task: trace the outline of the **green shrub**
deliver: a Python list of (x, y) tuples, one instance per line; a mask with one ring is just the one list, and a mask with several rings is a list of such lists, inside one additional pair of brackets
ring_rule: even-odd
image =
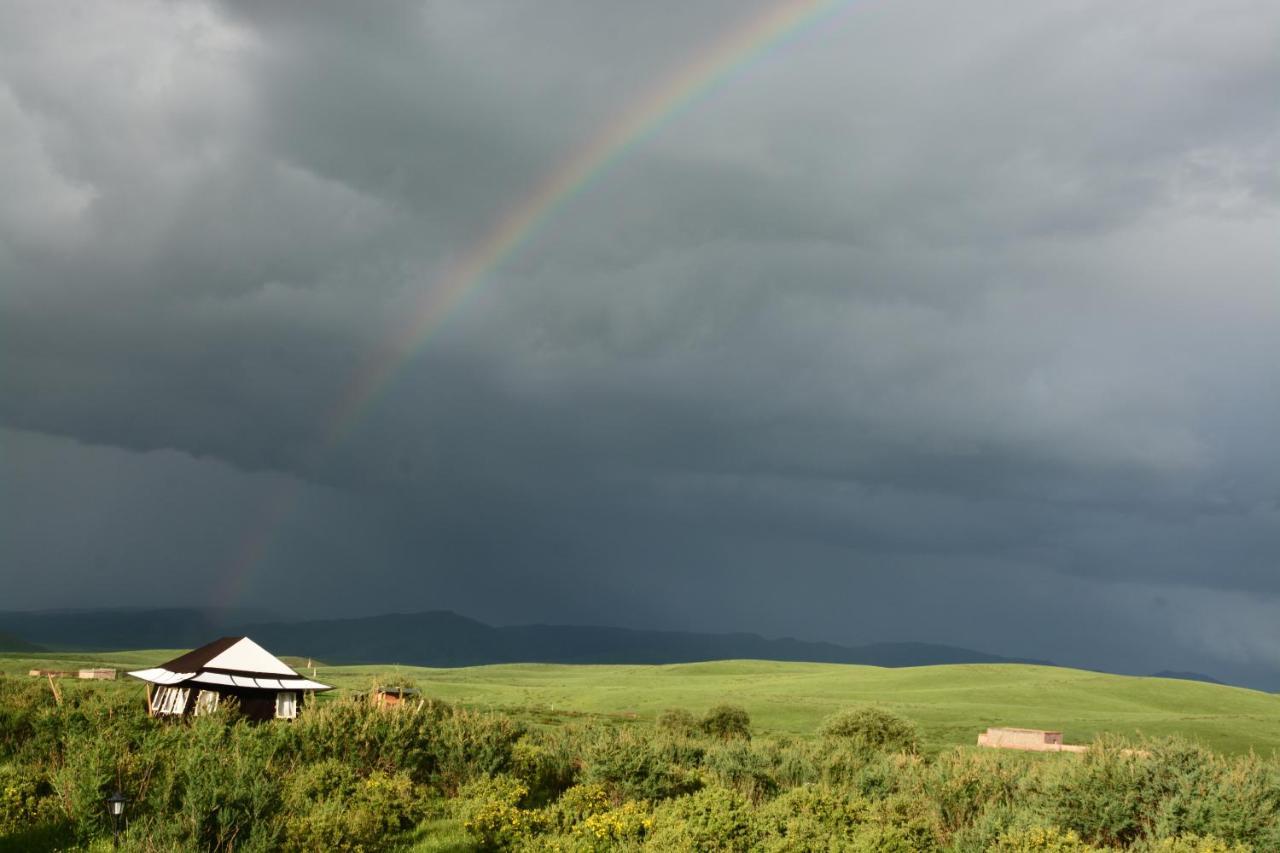
[(652, 832), (649, 837), (648, 846), (661, 851), (746, 851), (752, 849), (757, 839), (753, 812), (748, 801), (736, 792), (719, 786), (712, 786), (690, 795), (677, 798), (661, 805), (655, 812)]
[(1074, 831), (1084, 840), (1095, 845), (1124, 847), (1145, 841), (1187, 836), (1219, 838), (1228, 843), (1240, 842), (1263, 849), (1280, 849), (1280, 782), (1274, 761), (1265, 763), (1254, 757), (1227, 760), (1185, 740), (1171, 739), (1149, 742), (1136, 749), (1114, 738), (1099, 739), (1079, 760), (1045, 763), (1027, 773), (1019, 795), (1047, 824)]
[(692, 712), (682, 708), (669, 708), (662, 711), (656, 719), (655, 725), (658, 730), (669, 734), (681, 737), (692, 737), (699, 733), (700, 729), (699, 722)]
[(313, 803), (328, 799), (346, 799), (353, 796), (359, 783), (359, 778), (354, 765), (335, 759), (325, 759), (314, 763), (301, 766), (288, 777), (285, 787), (284, 799), (286, 806), (303, 810)]
[(50, 754), (56, 746), (56, 737), (50, 737), (50, 722), (57, 719), (55, 703), (46, 682), (5, 678), (0, 680), (0, 761), (23, 758), (22, 753), (34, 746), (46, 754)]
[(768, 851), (804, 851), (822, 849), (844, 849), (870, 819), (870, 805), (860, 797), (851, 796), (845, 791), (824, 786), (807, 785), (789, 790), (763, 806), (758, 813), (757, 828), (761, 835), (761, 846)]
[(932, 844), (921, 846), (918, 841), (908, 830), (898, 826), (873, 823), (859, 828), (849, 840), (847, 846), (840, 849), (853, 853), (919, 853), (934, 849)]
[(738, 741), (723, 745), (709, 751), (706, 756), (705, 765), (721, 785), (734, 789), (753, 802), (758, 802), (776, 793), (779, 786), (773, 775), (774, 766), (768, 754), (761, 750), (755, 750), (749, 743)]
[[(1135, 853), (1253, 853), (1255, 847), (1239, 842), (1233, 844), (1212, 836), (1181, 835), (1181, 836), (1164, 838), (1159, 840), (1140, 842), (1130, 849)], [(1276, 848), (1266, 847), (1257, 850), (1270, 850)]]
[(449, 803), (435, 818), (480, 847), (572, 851), (619, 849), (692, 850), (1013, 851), (1133, 851), (1137, 853), (1233, 853), (1280, 850), (1280, 758), (1226, 757), (1176, 738), (1134, 745), (1106, 738), (1082, 755), (1030, 755), (960, 749), (922, 757), (913, 724), (877, 709), (855, 709), (830, 718), (818, 740), (748, 739), (749, 722), (739, 709), (715, 709), (705, 728), (686, 712), (665, 712), (654, 727), (589, 721), (531, 730), (504, 714), (477, 713), (430, 701), (388, 715), (358, 696), (317, 703), (293, 723), (251, 724), (229, 713), (196, 719), (156, 721), (145, 716), (137, 693), (113, 685), (65, 684), (59, 706), (44, 683), (0, 679), (0, 852), (73, 848), (105, 851), (112, 828), (101, 800), (118, 786), (130, 797), (124, 850), (362, 850), (411, 843), (407, 830), (425, 817), (424, 803)]
[(177, 803), (168, 812), (191, 844), (209, 850), (270, 850), (278, 847), (283, 789), (282, 776), (290, 767), (286, 757), (277, 754), (283, 746), (272, 726), (256, 726), (242, 721), (229, 725), (216, 718), (199, 718), (180, 728), (175, 725), (176, 740), (186, 740), (186, 748), (175, 750), (171, 791)]
[(1002, 835), (994, 846), (988, 848), (993, 853), (1098, 853), (1099, 849), (1083, 842), (1073, 830), (1064, 831), (1053, 827), (1035, 827), (1023, 830), (1013, 830)]
[(598, 850), (614, 850), (623, 845), (639, 845), (652, 830), (654, 823), (651, 808), (647, 802), (628, 801), (615, 808), (589, 815), (573, 827), (572, 835), (582, 846)]
[(1195, 744), (1177, 739), (1168, 739), (1144, 744), (1142, 788), (1153, 812), (1150, 824), (1150, 835), (1156, 838), (1213, 837), (1248, 843), (1261, 849), (1280, 849), (1280, 781), (1274, 763), (1263, 763), (1255, 755), (1229, 761)]
[(651, 748), (664, 760), (679, 767), (692, 770), (702, 766), (710, 745), (701, 737), (680, 736), (659, 732), (657, 736), (651, 739)]
[(569, 831), (577, 824), (589, 817), (606, 812), (611, 808), (612, 798), (604, 785), (598, 783), (577, 785), (565, 791), (549, 810), (548, 818), (551, 826), (561, 832)]
[(520, 781), (508, 776), (475, 779), (458, 791), (457, 812), (462, 819), (465, 830), (482, 848), (493, 850), (522, 848), (532, 837), (547, 827), (546, 815), (520, 807), (529, 789)]
[(287, 728), (301, 761), (309, 763), (330, 759), (336, 759), (358, 767), (388, 771), (406, 770), (419, 782), (429, 779), (436, 767), (434, 731), (438, 717), (449, 712), (447, 708), (432, 706), (404, 713), (387, 713), (373, 706), (362, 696), (352, 694), (311, 707)]
[(975, 816), (973, 821), (955, 831), (949, 838), (950, 849), (956, 853), (985, 853), (996, 846), (1002, 837), (1011, 832), (1020, 832), (1031, 829), (1045, 829), (1043, 819), (1024, 805), (990, 805)]
[(815, 753), (807, 742), (793, 742), (790, 738), (784, 737), (773, 741), (765, 742), (760, 748), (767, 755), (772, 766), (772, 775), (779, 788), (786, 789), (818, 782), (821, 775), (814, 758)]
[(723, 739), (729, 739), (740, 738), (749, 740), (751, 738), (750, 719), (748, 712), (739, 706), (727, 704), (721, 704), (710, 709), (704, 716), (699, 725), (702, 732), (712, 737)]
[(667, 758), (662, 749), (646, 732), (633, 729), (606, 729), (596, 733), (587, 746), (582, 775), (583, 782), (602, 784), (615, 801), (634, 800), (660, 801), (696, 790), (701, 785), (697, 775)]
[(482, 714), (454, 708), (436, 718), (432, 731), (431, 758), (435, 768), (431, 780), (448, 793), (474, 778), (508, 772), (512, 767), (514, 747), (526, 731), (522, 725), (506, 716), (494, 714)]
[(0, 837), (14, 834), (21, 830), (58, 821), (59, 813), (56, 801), (52, 798), (52, 789), (43, 775), (33, 768), (8, 765), (0, 765)]
[(354, 851), (381, 848), (384, 838), (412, 827), (421, 815), (420, 803), (424, 801), (406, 773), (391, 775), (376, 770), (364, 779), (356, 778), (349, 769), (335, 763), (326, 763), (298, 771), (291, 783), (282, 849), (295, 851), (326, 850)]
[(1085, 841), (1100, 846), (1126, 847), (1144, 835), (1147, 827), (1158, 806), (1158, 799), (1145, 783), (1150, 779), (1145, 756), (1114, 739), (1099, 739), (1079, 759), (1042, 764), (1037, 772), (1029, 775), (1022, 792), (1029, 806), (1037, 812), (1045, 825), (1073, 832)]
[(825, 738), (842, 740), (858, 748), (879, 752), (903, 752), (913, 754), (918, 753), (920, 745), (917, 727), (912, 721), (879, 707), (865, 706), (839, 712), (828, 718), (821, 726), (820, 733)]
[(574, 784), (578, 773), (578, 760), (574, 750), (576, 733), (562, 730), (535, 734), (527, 733), (519, 738), (512, 747), (511, 774), (521, 780), (529, 789), (528, 799), (532, 804), (540, 806), (553, 801)]
[(932, 804), (941, 833), (947, 837), (976, 822), (978, 816), (990, 808), (1012, 805), (1016, 797), (1020, 777), (1025, 771), (1019, 756), (1010, 756), (993, 751), (977, 752), (959, 749), (939, 754), (917, 774), (905, 774), (915, 796)]
[(880, 827), (875, 833), (865, 834), (870, 840), (879, 839), (886, 849), (902, 849), (922, 853), (939, 849), (941, 833), (932, 804), (926, 800), (909, 794), (895, 793), (883, 799), (872, 801), (872, 823)]

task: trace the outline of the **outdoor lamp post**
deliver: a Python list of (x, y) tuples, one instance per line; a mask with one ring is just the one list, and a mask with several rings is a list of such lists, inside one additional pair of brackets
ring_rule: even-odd
[(119, 844), (119, 822), (128, 800), (118, 789), (109, 797), (105, 801), (108, 809), (113, 821), (113, 846), (118, 848)]

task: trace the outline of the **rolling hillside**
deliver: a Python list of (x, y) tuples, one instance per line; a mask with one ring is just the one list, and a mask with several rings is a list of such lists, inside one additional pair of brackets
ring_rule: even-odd
[[(1270, 753), (1280, 747), (1280, 697), (1252, 690), (1189, 681), (1109, 675), (1062, 668), (1012, 664), (953, 665), (896, 669), (851, 665), (747, 661), (648, 666), (503, 665), (453, 669), (383, 666), (319, 666), (316, 677), (341, 688), (361, 690), (392, 673), (413, 678), (429, 696), (482, 708), (509, 709), (538, 722), (561, 723), (583, 715), (605, 715), (625, 723), (645, 724), (664, 708), (678, 706), (699, 713), (725, 700), (746, 706), (759, 733), (812, 735), (824, 717), (843, 706), (880, 703), (916, 720), (930, 749), (973, 744), (979, 731), (990, 725), (1011, 725), (1063, 730), (1069, 742), (1086, 742), (1098, 733), (1188, 736), (1221, 751)], [(39, 655), (0, 654), (0, 671), (13, 672), (40, 665), (70, 668), (83, 664), (144, 667), (176, 655), (174, 651), (135, 651), (118, 653)], [(84, 689), (142, 690), (140, 683), (126, 681)]]
[[(845, 706), (863, 703), (883, 704), (919, 722), (929, 747), (973, 744), (979, 731), (995, 724), (1062, 730), (1068, 742), (1086, 742), (1099, 733), (1189, 736), (1227, 753), (1253, 750), (1268, 754), (1280, 747), (1280, 696), (1251, 690), (1189, 681), (1121, 676), (1054, 667), (1013, 664), (980, 664), (898, 668), (757, 661), (721, 661), (667, 666), (591, 666), (513, 665), (441, 670), (400, 667), (394, 671), (414, 678), (430, 696), (484, 706), (513, 707), (539, 706), (554, 712), (567, 710), (652, 718), (665, 707), (680, 706), (698, 712), (726, 700), (748, 708), (757, 727), (773, 732), (803, 735), (813, 734), (824, 717)], [(320, 670), (320, 676), (342, 686), (363, 687), (385, 670), (373, 667), (339, 667)]]

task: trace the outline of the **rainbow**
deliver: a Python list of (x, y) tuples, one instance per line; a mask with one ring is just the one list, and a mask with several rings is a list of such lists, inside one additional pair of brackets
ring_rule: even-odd
[[(487, 274), (520, 247), (552, 212), (581, 190), (608, 167), (692, 103), (755, 60), (849, 4), (852, 0), (779, 0), (739, 24), (638, 98), (562, 161), (560, 165), (493, 223), (489, 230), (437, 280), (420, 294), (400, 328), (393, 331), (354, 374), (323, 423), (322, 448), (333, 450), (345, 440), (458, 304)], [(278, 531), (297, 508), (302, 484), (293, 481), (273, 487), (254, 523), (229, 559), (217, 603), (228, 608), (243, 597), (252, 568), (266, 556)]]
[(752, 61), (846, 5), (850, 0), (781, 0), (729, 31), (692, 61), (672, 73), (600, 129), (494, 223), (488, 231), (431, 286), (424, 290), (408, 313), (409, 320), (377, 348), (345, 388), (327, 420), (324, 447), (340, 445), (392, 383), (399, 371), (410, 362), (450, 313), (486, 274), (526, 242), (547, 216), (580, 191), (611, 164), (701, 96)]

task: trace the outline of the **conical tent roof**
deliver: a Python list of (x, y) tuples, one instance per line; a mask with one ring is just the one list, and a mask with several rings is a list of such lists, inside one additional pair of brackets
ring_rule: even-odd
[(153, 668), (128, 672), (130, 676), (155, 684), (172, 685), (188, 682), (198, 685), (274, 690), (328, 690), (332, 687), (305, 678), (248, 637), (223, 637)]

